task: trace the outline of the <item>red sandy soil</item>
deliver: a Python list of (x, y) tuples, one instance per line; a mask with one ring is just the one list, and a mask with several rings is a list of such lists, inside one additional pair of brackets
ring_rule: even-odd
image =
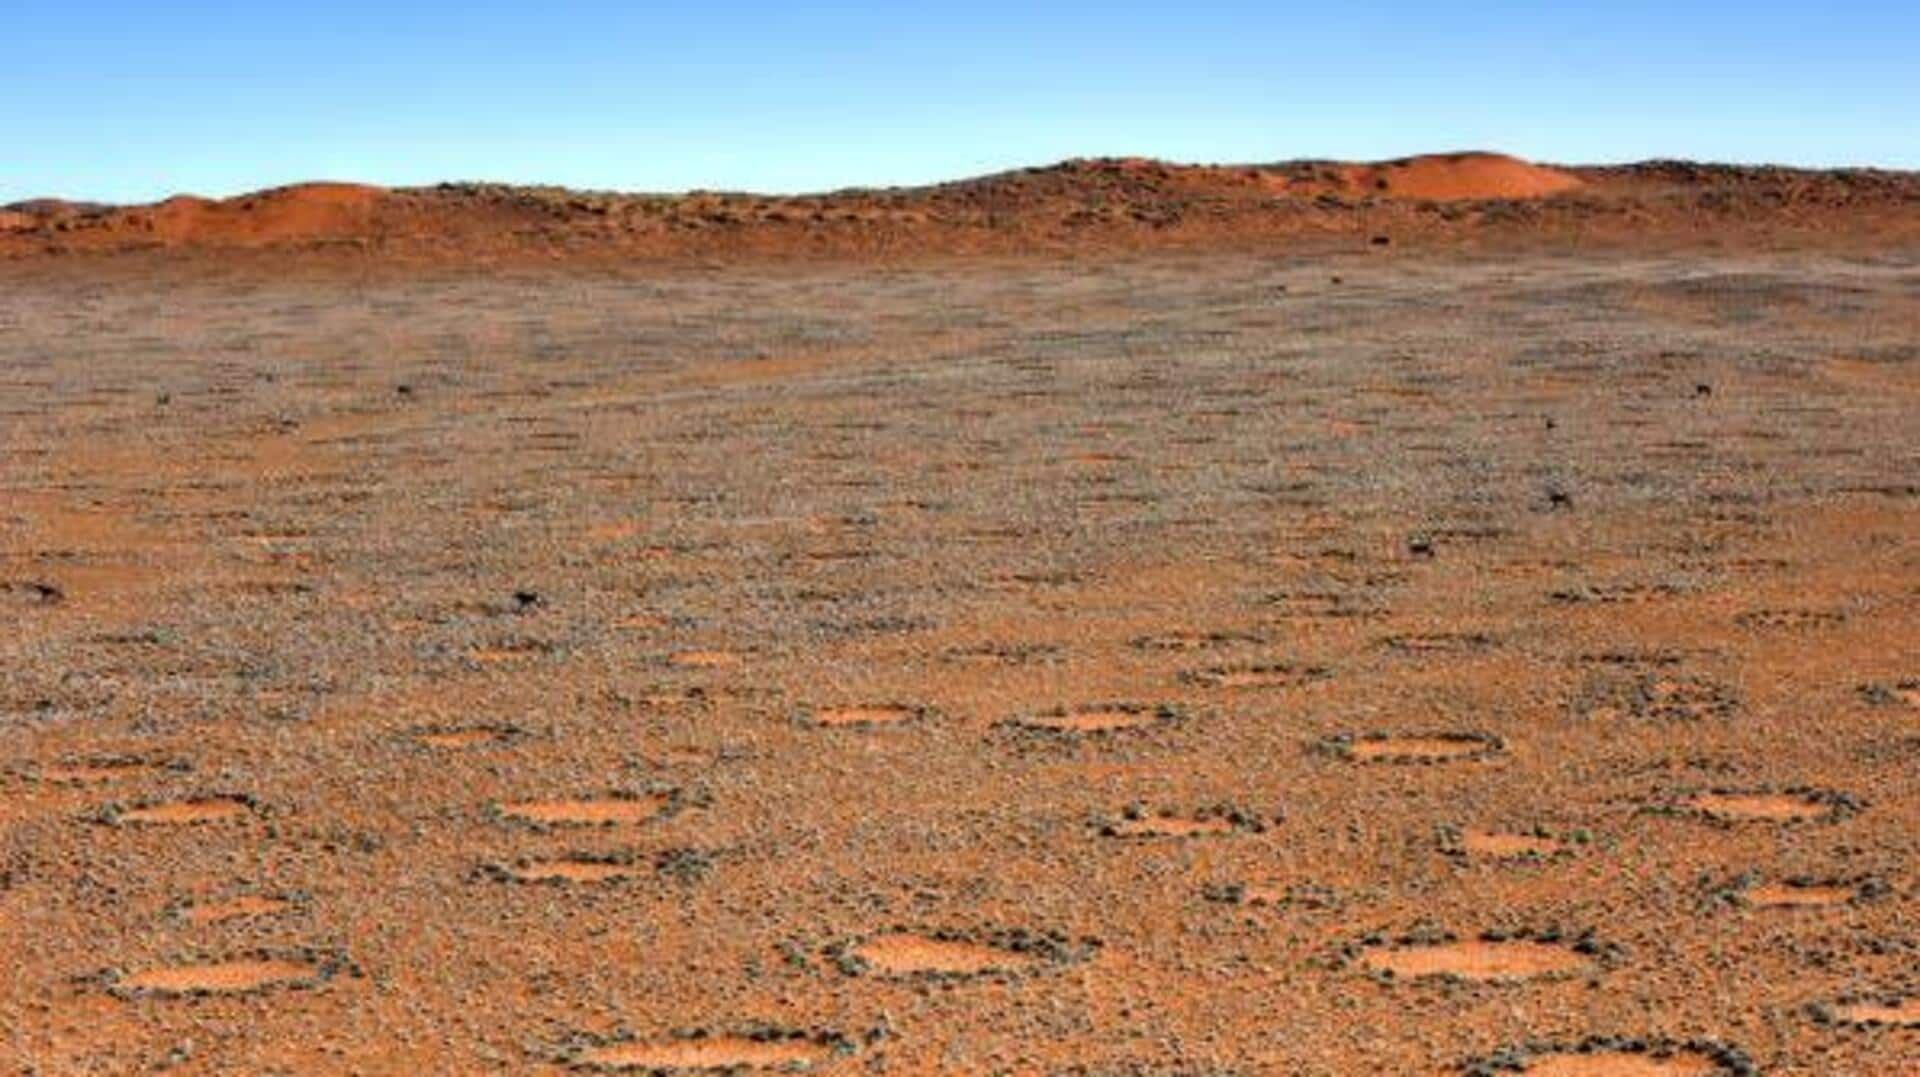
[(1742, 242), (1879, 245), (1913, 240), (1920, 176), (1872, 170), (1816, 171), (1661, 162), (1619, 167), (1552, 168), (1493, 153), (1458, 153), (1365, 164), (1308, 161), (1242, 166), (1189, 166), (1144, 159), (1081, 160), (926, 187), (779, 197), (717, 192), (648, 196), (476, 183), (392, 190), (340, 183), (302, 184), (215, 202), (183, 195), (151, 206), (108, 207), (41, 200), (0, 209), (0, 257), (189, 248), (210, 251), (272, 249), (447, 262), (760, 256), (787, 259), (1188, 249), (1263, 250), (1400, 243), (1459, 247), (1480, 243), (1684, 244)]
[(679, 1073), (1826, 1077), (1911, 1072), (1920, 1040), (1920, 250), (1910, 176), (1667, 166), (1558, 170), (1476, 157), (1237, 170), (1091, 161), (909, 192), (649, 199), (493, 188), (384, 192), (335, 184), (125, 211), (34, 205), (0, 278), (0, 1071), (43, 1074)]

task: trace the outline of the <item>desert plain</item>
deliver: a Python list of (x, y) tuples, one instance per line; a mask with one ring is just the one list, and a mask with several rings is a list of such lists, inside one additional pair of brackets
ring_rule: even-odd
[(1478, 159), (1248, 174), (1104, 161), (950, 189), (805, 201), (697, 196), (666, 201), (460, 187), (395, 194), (336, 186), (123, 211), (40, 204), (9, 209), (0, 256), (0, 1065), (19, 1074), (539, 1073), (1891, 1075), (1920, 1068), (1920, 181), (1911, 176), (1626, 169), (1558, 173)]

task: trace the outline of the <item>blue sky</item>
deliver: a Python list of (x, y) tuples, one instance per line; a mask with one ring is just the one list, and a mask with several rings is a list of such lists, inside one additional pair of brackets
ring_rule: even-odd
[(642, 190), (716, 188), (788, 191), (922, 182), (1082, 155), (1139, 154), (1198, 161), (1262, 161), (1304, 156), (1372, 158), (1443, 149), (1494, 148), (1549, 161), (1592, 162), (1659, 157), (1920, 168), (1920, 3), (1470, 3), (1036, 3), (587, 3), (474, 0), (199, 3), (5, 0), (0, 78), (0, 202), (42, 194), (134, 202), (186, 190), (215, 196), (312, 177), (394, 184), (486, 179)]

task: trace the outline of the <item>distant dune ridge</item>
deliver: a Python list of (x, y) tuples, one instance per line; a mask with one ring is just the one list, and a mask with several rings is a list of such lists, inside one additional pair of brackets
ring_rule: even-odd
[(182, 195), (151, 206), (120, 211), (122, 227), (150, 228), (152, 233), (170, 242), (214, 245), (249, 245), (363, 234), (373, 226), (375, 208), (387, 193), (380, 188), (361, 184), (318, 182), (277, 188), (219, 201)]
[(1501, 198), (1535, 198), (1557, 194), (1584, 186), (1580, 178), (1565, 170), (1534, 164), (1504, 155), (1484, 153), (1427, 156), (1374, 164), (1336, 166), (1335, 171), (1343, 188), (1341, 193), (1449, 201)]
[(328, 251), (452, 258), (605, 253), (622, 256), (941, 254), (1269, 245), (1283, 241), (1362, 240), (1370, 244), (1512, 238), (1610, 240), (1800, 236), (1828, 241), (1853, 233), (1882, 242), (1920, 234), (1920, 173), (1864, 169), (1824, 171), (1669, 162), (1607, 167), (1555, 167), (1496, 153), (1463, 152), (1368, 163), (1311, 160), (1245, 166), (1185, 165), (1140, 158), (1083, 159), (923, 187), (845, 190), (797, 197), (697, 191), (669, 196), (471, 183), (392, 189), (341, 182), (302, 183), (216, 201), (183, 194), (152, 205), (115, 207), (42, 199), (0, 207), (0, 257), (162, 249)]

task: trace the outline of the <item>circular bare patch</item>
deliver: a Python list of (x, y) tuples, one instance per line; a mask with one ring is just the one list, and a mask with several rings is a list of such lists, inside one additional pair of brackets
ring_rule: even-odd
[(1371, 971), (1406, 979), (1450, 978), (1480, 982), (1513, 982), (1596, 971), (1598, 966), (1591, 956), (1566, 943), (1524, 938), (1510, 938), (1418, 944), (1386, 944), (1365, 948), (1359, 962)]
[(213, 795), (189, 798), (175, 801), (153, 803), (129, 808), (109, 811), (109, 821), (122, 825), (162, 825), (166, 826), (195, 825), (234, 820), (250, 816), (254, 810), (251, 800), (238, 796)]
[(1590, 1052), (1569, 1051), (1545, 1053), (1532, 1058), (1521, 1072), (1534, 1077), (1704, 1077), (1725, 1072), (1716, 1060), (1708, 1054), (1687, 1050), (1660, 1055), (1643, 1052), (1604, 1049)]
[(1680, 803), (1685, 808), (1721, 822), (1760, 822), (1787, 823), (1834, 819), (1847, 812), (1852, 806), (1845, 798), (1811, 791), (1769, 791), (1709, 790), (1686, 798)]
[(632, 878), (639, 873), (634, 865), (618, 861), (564, 857), (560, 858), (530, 860), (509, 866), (505, 870), (508, 876), (517, 881), (530, 882), (578, 883), (610, 882)]
[(904, 929), (873, 935), (837, 951), (837, 959), (842, 971), (855, 975), (868, 973), (896, 977), (958, 977), (1025, 972), (1085, 959), (1098, 944), (1087, 940), (1075, 945), (1059, 934), (1014, 930), (967, 934), (943, 931), (927, 932)]
[(1858, 896), (1859, 890), (1851, 884), (1781, 882), (1756, 885), (1740, 892), (1739, 898), (1750, 906), (1759, 909), (1799, 909), (1832, 907), (1853, 901)]
[(637, 1069), (651, 1071), (724, 1071), (805, 1067), (824, 1059), (832, 1049), (804, 1039), (760, 1040), (742, 1036), (720, 1035), (645, 1041), (616, 1042), (587, 1048), (574, 1057), (576, 1064), (589, 1068), (618, 1070)]
[(1069, 570), (1038, 570), (1013, 572), (997, 576), (984, 582), (983, 588), (990, 591), (1016, 592), (1030, 590), (1074, 587), (1088, 583), (1088, 578), (1082, 574)]
[(1479, 759), (1496, 755), (1504, 750), (1503, 741), (1489, 734), (1465, 732), (1444, 732), (1431, 734), (1392, 735), (1388, 734), (1366, 734), (1349, 738), (1338, 738), (1331, 744), (1338, 753), (1353, 761), (1391, 763), (1437, 763)]
[(1766, 609), (1750, 611), (1737, 615), (1734, 619), (1738, 625), (1751, 629), (1778, 629), (1799, 630), (1834, 627), (1846, 621), (1845, 614), (1839, 611), (1802, 609)]
[(971, 975), (994, 971), (1017, 971), (1031, 966), (1037, 959), (1033, 956), (976, 942), (906, 933), (878, 935), (854, 946), (851, 955), (881, 974), (908, 975), (927, 973), (953, 975)]
[(489, 665), (503, 664), (540, 657), (554, 652), (553, 644), (540, 640), (523, 639), (505, 641), (495, 644), (474, 647), (467, 652), (470, 659), (477, 663)]
[(699, 686), (681, 689), (656, 686), (630, 695), (622, 694), (621, 701), (633, 707), (655, 710), (668, 710), (703, 705), (709, 701), (709, 693)]
[(1236, 829), (1230, 821), (1222, 817), (1194, 818), (1156, 815), (1135, 819), (1124, 819), (1105, 827), (1104, 832), (1110, 836), (1126, 838), (1165, 837), (1189, 837), (1230, 834)]
[(901, 704), (884, 703), (835, 706), (804, 709), (800, 716), (804, 723), (826, 727), (875, 727), (901, 725), (924, 717), (927, 713), (927, 708)]
[(1330, 671), (1320, 667), (1306, 667), (1288, 664), (1251, 664), (1187, 671), (1181, 675), (1183, 680), (1200, 686), (1230, 689), (1262, 689), (1292, 687), (1330, 677)]
[(864, 547), (850, 547), (841, 549), (829, 549), (809, 551), (801, 555), (807, 561), (821, 564), (854, 563), (871, 560), (879, 556), (875, 549)]
[(609, 826), (642, 823), (671, 812), (676, 801), (671, 793), (645, 794), (613, 794), (596, 797), (543, 799), (506, 802), (498, 806), (499, 814), (505, 819), (547, 826)]
[(1180, 652), (1185, 653), (1229, 648), (1239, 646), (1253, 646), (1265, 643), (1266, 637), (1251, 633), (1225, 632), (1172, 631), (1136, 637), (1130, 641), (1131, 646), (1141, 650)]
[(1459, 851), (1471, 856), (1501, 859), (1550, 858), (1570, 851), (1570, 846), (1562, 840), (1539, 833), (1532, 833), (1468, 829), (1460, 834), (1457, 845)]
[(1180, 713), (1177, 709), (1166, 705), (1152, 706), (1128, 703), (1108, 703), (1056, 709), (1017, 717), (1010, 720), (1012, 725), (1025, 729), (1069, 735), (1096, 735), (1141, 730), (1178, 720)]
[(1553, 601), (1564, 604), (1638, 604), (1676, 597), (1684, 593), (1681, 587), (1668, 583), (1652, 583), (1620, 582), (1584, 585), (1552, 591), (1550, 596)]
[(123, 997), (161, 996), (166, 997), (248, 993), (277, 988), (311, 988), (331, 978), (342, 968), (339, 961), (305, 954), (293, 955), (261, 952), (225, 959), (153, 966), (131, 972), (115, 972), (105, 975), (109, 991)]
[(1249, 881), (1210, 885), (1203, 887), (1202, 894), (1207, 900), (1239, 905), (1325, 909), (1337, 908), (1343, 902), (1340, 894), (1328, 885), (1314, 882)]
[(1473, 1077), (1493, 1077), (1497, 1074), (1519, 1073), (1557, 1077), (1755, 1077), (1759, 1072), (1742, 1051), (1718, 1041), (1702, 1040), (1679, 1042), (1668, 1040), (1602, 1036), (1571, 1044), (1534, 1042), (1506, 1048), (1468, 1065), (1465, 1071)]
[(294, 907), (294, 902), (284, 898), (266, 895), (244, 895), (227, 900), (197, 904), (186, 907), (182, 914), (188, 921), (197, 924), (213, 924), (241, 920), (255, 919), (279, 913)]
[(1818, 1008), (1821, 1016), (1836, 1023), (1901, 1027), (1920, 1027), (1920, 994), (1915, 996), (1870, 998), (1845, 1000)]
[(651, 1039), (590, 1037), (563, 1058), (575, 1068), (613, 1071), (640, 1070), (648, 1073), (778, 1071), (787, 1072), (806, 1071), (836, 1055), (848, 1054), (855, 1049), (852, 1040), (833, 1031), (805, 1031), (765, 1026), (755, 1026), (735, 1031), (691, 1030)]

